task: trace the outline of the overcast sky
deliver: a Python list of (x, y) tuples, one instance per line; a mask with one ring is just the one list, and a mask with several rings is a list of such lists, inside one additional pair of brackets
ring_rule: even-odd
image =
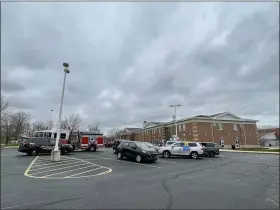
[(63, 80), (63, 62), (69, 62), (71, 72), (67, 76), (63, 116), (73, 112), (80, 113), (83, 118), (83, 127), (98, 120), (105, 132), (108, 128), (142, 126), (143, 121), (170, 121), (175, 111), (167, 106), (176, 102), (183, 105), (178, 111), (178, 119), (199, 114), (212, 114), (218, 112), (229, 111), (239, 116), (259, 120), (261, 124), (279, 125), (279, 8), (278, 3), (142, 3), (36, 3), (2, 2), (1, 24), (1, 94), (10, 99), (13, 110), (23, 110), (31, 113), (35, 120), (49, 120), (49, 109), (54, 109), (53, 118), (57, 121)]

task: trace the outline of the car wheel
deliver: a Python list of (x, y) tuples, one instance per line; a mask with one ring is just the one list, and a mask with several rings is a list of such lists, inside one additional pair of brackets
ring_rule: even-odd
[(120, 160), (124, 159), (123, 158), (123, 154), (121, 153), (117, 153), (117, 158)]
[(94, 146), (90, 146), (89, 149), (90, 152), (92, 152), (96, 151), (96, 148)]
[(196, 152), (191, 152), (190, 157), (193, 159), (197, 159), (198, 157), (198, 153)]
[(139, 153), (136, 157), (136, 162), (140, 163), (142, 161), (142, 157)]
[(170, 153), (169, 151), (164, 151), (162, 154), (163, 157), (165, 158), (169, 158), (171, 154)]
[(214, 158), (215, 157), (215, 153), (211, 151), (209, 154), (209, 158), (210, 157)]

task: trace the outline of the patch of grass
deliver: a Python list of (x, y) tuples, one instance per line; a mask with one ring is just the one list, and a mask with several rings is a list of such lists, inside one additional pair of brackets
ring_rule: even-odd
[(6, 144), (8, 145), (2, 144), (1, 143), (1, 147), (10, 146), (19, 146), (19, 143), (12, 143), (10, 144)]
[(280, 149), (276, 149), (262, 148), (240, 148), (235, 150), (248, 151), (256, 151), (271, 152), (280, 152)]

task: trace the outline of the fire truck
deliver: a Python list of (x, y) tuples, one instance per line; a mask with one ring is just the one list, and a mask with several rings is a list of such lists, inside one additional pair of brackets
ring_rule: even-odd
[(80, 149), (84, 151), (88, 151), (92, 152), (98, 150), (96, 149), (104, 147), (104, 141), (103, 134), (89, 131), (75, 131), (77, 132), (72, 132), (69, 136), (69, 145), (70, 143), (73, 147), (73, 150), (77, 150)]
[[(76, 131), (70, 132), (70, 130), (61, 129), (60, 131), (60, 135), (59, 142), (62, 144), (70, 144), (73, 146), (73, 150), (78, 150), (80, 149), (86, 151), (95, 151), (99, 148), (100, 148), (104, 147), (104, 143), (103, 134), (89, 131)], [(34, 136), (37, 137), (48, 137), (56, 140), (58, 129), (52, 129), (50, 130), (36, 131)]]

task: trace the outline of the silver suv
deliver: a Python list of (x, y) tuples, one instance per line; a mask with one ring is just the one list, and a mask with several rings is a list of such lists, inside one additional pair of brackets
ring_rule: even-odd
[(160, 147), (159, 151), (158, 149), (158, 154), (161, 154), (164, 158), (168, 158), (171, 156), (187, 156), (193, 158), (191, 159), (196, 159), (200, 156), (204, 156), (203, 155), (204, 152), (201, 144), (196, 142), (187, 142), (189, 143), (179, 142), (180, 141), (173, 143), (170, 145), (164, 147)]

